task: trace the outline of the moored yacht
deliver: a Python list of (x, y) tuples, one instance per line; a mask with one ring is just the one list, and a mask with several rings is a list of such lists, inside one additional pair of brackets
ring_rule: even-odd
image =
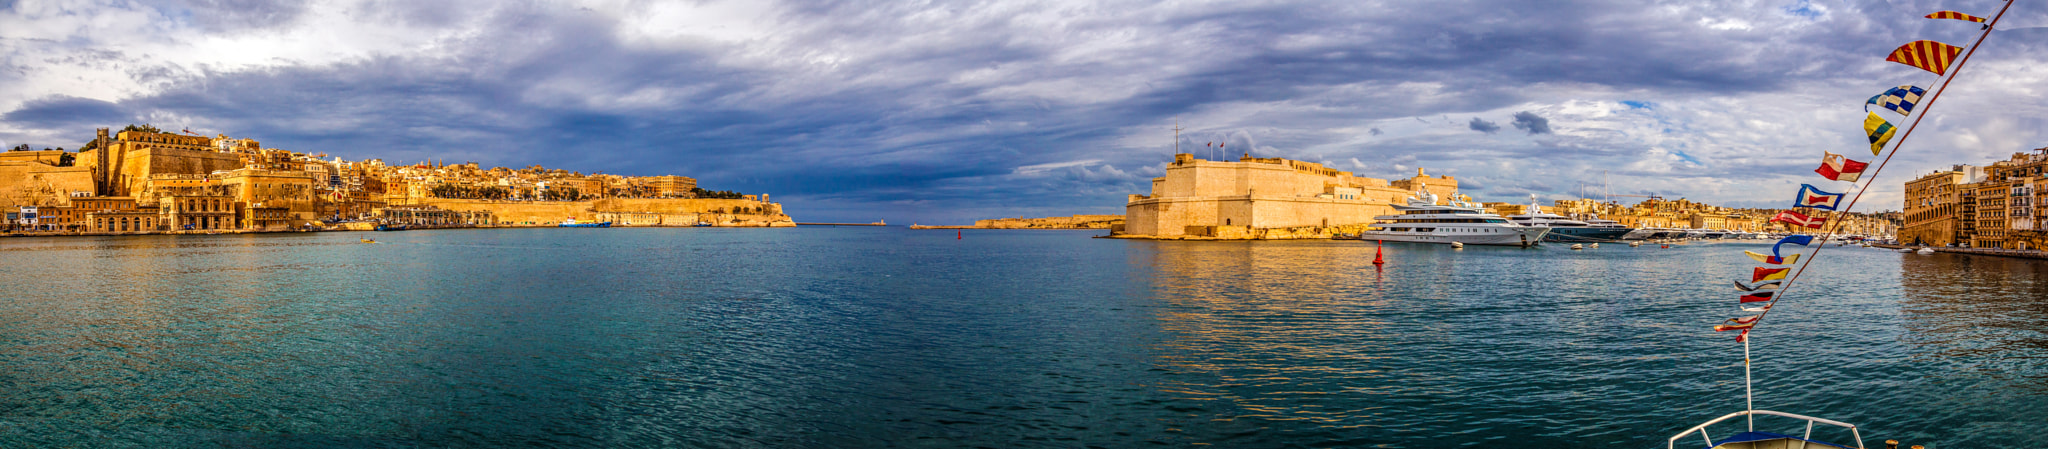
[(1613, 241), (1619, 240), (1635, 230), (1620, 226), (1617, 222), (1612, 226), (1594, 226), (1590, 222), (1575, 220), (1559, 214), (1541, 212), (1540, 206), (1532, 194), (1532, 202), (1528, 207), (1528, 213), (1513, 215), (1506, 217), (1513, 223), (1525, 226), (1549, 228), (1549, 232), (1544, 235), (1544, 241), (1571, 243)]
[(1499, 215), (1487, 212), (1479, 205), (1457, 200), (1457, 194), (1445, 205), (1438, 205), (1436, 195), (1423, 191), (1407, 199), (1406, 204), (1392, 206), (1402, 214), (1375, 217), (1376, 223), (1360, 234), (1362, 239), (1387, 241), (1449, 244), (1454, 243), (1494, 245), (1533, 246), (1542, 241), (1551, 228), (1518, 225)]

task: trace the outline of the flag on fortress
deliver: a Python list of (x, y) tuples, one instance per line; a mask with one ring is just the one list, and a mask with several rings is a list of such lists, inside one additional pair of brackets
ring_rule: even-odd
[(1828, 179), (1839, 181), (1856, 182), (1869, 164), (1847, 159), (1841, 155), (1825, 151), (1823, 165), (1815, 171)]
[(1736, 287), (1740, 290), (1746, 292), (1761, 290), (1777, 289), (1783, 281), (1774, 281), (1761, 283), (1753, 285), (1748, 285), (1738, 281), (1733, 281)]
[(1835, 211), (1845, 194), (1830, 193), (1822, 191), (1810, 185), (1803, 184), (1793, 207), (1807, 207)]
[(1740, 299), (1740, 303), (1748, 303), (1769, 301), (1770, 299), (1776, 292), (1772, 291), (1767, 291), (1744, 295)]
[(1955, 11), (1944, 10), (1929, 14), (1924, 18), (1935, 19), (1950, 19), (1961, 20), (1979, 23), (1984, 23), (1987, 19)]
[(1924, 89), (1909, 85), (1902, 85), (1875, 96), (1867, 101), (1866, 112), (1869, 104), (1875, 104), (1894, 111), (1903, 115), (1910, 115), (1911, 111), (1925, 93)]
[(1819, 229), (1825, 221), (1826, 217), (1809, 217), (1794, 211), (1782, 211), (1768, 221), (1771, 222), (1782, 222), (1797, 226), (1802, 226), (1813, 229)]
[(1900, 46), (1885, 59), (1888, 61), (1895, 62), (1932, 72), (1938, 75), (1944, 75), (1949, 65), (1961, 51), (1960, 47), (1929, 40), (1920, 40)]
[(1765, 268), (1759, 267), (1753, 269), (1753, 276), (1752, 283), (1768, 280), (1781, 280), (1785, 278), (1790, 269), (1788, 268)]
[(1872, 112), (1868, 112), (1864, 127), (1871, 143), (1871, 149), (1874, 156), (1880, 154), (1884, 146), (1893, 136), (1895, 129), (1889, 122)]
[(1744, 253), (1753, 259), (1765, 264), (1782, 265), (1795, 263), (1801, 254), (1794, 254), (1788, 257), (1784, 257), (1773, 255), (1768, 255), (1745, 250)]

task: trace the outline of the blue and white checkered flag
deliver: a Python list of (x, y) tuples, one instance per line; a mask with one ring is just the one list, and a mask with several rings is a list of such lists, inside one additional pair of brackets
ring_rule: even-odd
[(1911, 111), (1925, 92), (1922, 88), (1909, 85), (1902, 85), (1888, 90), (1884, 93), (1872, 97), (1866, 104), (1866, 112), (1869, 104), (1876, 104), (1904, 115), (1909, 115)]

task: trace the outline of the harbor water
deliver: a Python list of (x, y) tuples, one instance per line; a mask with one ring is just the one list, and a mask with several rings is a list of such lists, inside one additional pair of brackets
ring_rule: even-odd
[[(1747, 280), (1753, 263), (1741, 250), (1769, 251), (1767, 243), (1517, 248), (1387, 244), (1385, 268), (1372, 267), (1372, 241), (1189, 242), (1094, 239), (1089, 231), (971, 231), (804, 227), (793, 229), (680, 228), (443, 230), (410, 232), (0, 239), (0, 447), (1106, 447), (1665, 447), (1666, 437), (1743, 406), (1742, 346), (1710, 326), (1739, 315), (1732, 280)], [(2048, 447), (2048, 263), (2014, 259), (1829, 246), (1754, 336), (1756, 407), (1855, 423), (1873, 448), (1887, 438), (1934, 448)], [(1759, 429), (1797, 434), (1803, 423), (1759, 417)], [(1840, 441), (1849, 435), (1821, 426), (1815, 436)]]

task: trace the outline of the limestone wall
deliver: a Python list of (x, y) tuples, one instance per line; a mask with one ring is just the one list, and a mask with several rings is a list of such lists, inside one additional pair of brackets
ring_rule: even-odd
[(976, 221), (974, 227), (990, 229), (1109, 229), (1115, 225), (1124, 223), (1124, 215), (1075, 215), (1064, 217), (1025, 218), (1009, 218), (982, 220)]
[[(216, 171), (240, 169), (243, 165), (240, 157), (231, 153), (165, 148), (144, 148), (134, 151), (128, 151), (116, 167), (116, 180), (122, 193), (133, 194), (148, 190), (150, 175), (165, 174), (205, 175)], [(81, 161), (95, 158), (80, 157)]]
[(780, 204), (747, 200), (709, 199), (644, 199), (620, 198), (573, 202), (521, 202), (459, 199), (425, 198), (419, 204), (461, 211), (490, 211), (500, 224), (523, 225), (547, 225), (559, 223), (568, 218), (584, 221), (611, 221), (620, 226), (692, 226), (701, 221), (717, 226), (776, 227), (794, 226), (793, 220), (782, 214)]
[(0, 162), (0, 207), (18, 205), (69, 206), (69, 192), (77, 191), (90, 192), (94, 190), (90, 167), (58, 167), (38, 162), (17, 162)]

